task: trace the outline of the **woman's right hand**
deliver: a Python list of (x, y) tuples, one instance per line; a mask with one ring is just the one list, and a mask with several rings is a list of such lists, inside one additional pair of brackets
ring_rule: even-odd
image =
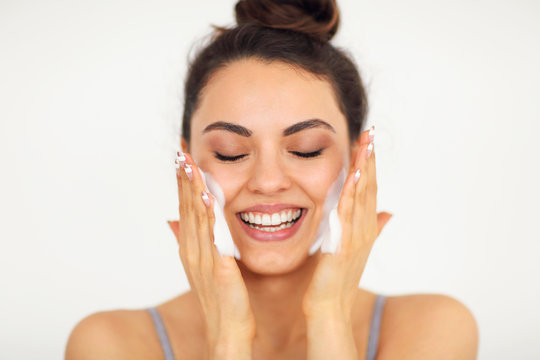
[[(215, 220), (213, 209), (214, 197), (207, 192), (200, 171), (189, 154), (179, 153), (177, 174), (180, 221), (169, 221), (170, 226), (176, 237), (179, 245), (179, 254), (192, 290), (197, 295), (206, 324), (208, 347), (208, 358), (217, 359), (224, 357), (239, 359), (251, 359), (251, 346), (255, 331), (255, 322), (249, 302), (248, 292), (235, 259), (231, 256), (221, 256), (214, 244), (213, 228)], [(207, 199), (202, 198), (206, 192)]]

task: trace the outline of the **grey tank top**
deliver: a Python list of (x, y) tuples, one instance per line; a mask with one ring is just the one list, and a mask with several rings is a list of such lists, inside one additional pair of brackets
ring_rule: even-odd
[[(379, 334), (383, 308), (386, 296), (378, 294), (376, 298), (374, 308), (372, 314), (370, 328), (367, 351), (366, 360), (375, 360), (377, 352)], [(151, 307), (147, 309), (151, 316), (159, 338), (164, 355), (164, 360), (175, 360), (171, 345), (165, 328), (161, 317), (156, 307)]]

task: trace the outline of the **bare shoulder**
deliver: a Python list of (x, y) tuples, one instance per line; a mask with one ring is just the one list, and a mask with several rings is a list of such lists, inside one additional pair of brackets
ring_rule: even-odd
[(472, 313), (463, 303), (452, 297), (440, 294), (417, 294), (413, 295), (393, 296), (387, 297), (382, 320), (380, 338), (379, 359), (476, 359), (477, 355), (479, 333), (477, 323)]
[(158, 336), (151, 333), (153, 324), (150, 316), (146, 310), (111, 310), (93, 313), (80, 320), (73, 329), (68, 339), (65, 351), (65, 360), (76, 359), (80, 360), (91, 359), (146, 359), (159, 358), (160, 345)]
[[(163, 352), (157, 332), (151, 316), (147, 309), (137, 309), (135, 310), (114, 310), (98, 312), (85, 317), (75, 326), (70, 335), (66, 346), (65, 355), (65, 360), (110, 359), (163, 359)], [(202, 358), (200, 352), (204, 345), (204, 329), (197, 306), (194, 295), (188, 292), (161, 304), (155, 306), (161, 318), (174, 353), (176, 359), (181, 360)]]

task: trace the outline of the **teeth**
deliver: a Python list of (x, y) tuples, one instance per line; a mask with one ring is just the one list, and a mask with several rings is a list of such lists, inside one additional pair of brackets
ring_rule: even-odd
[(256, 225), (250, 224), (247, 225), (258, 230), (269, 232), (273, 232), (281, 230), (287, 228), (289, 228), (294, 225), (292, 223), (288, 223), (286, 224), (282, 224), (278, 227), (261, 227)]
[(271, 220), (270, 215), (266, 214), (263, 214), (262, 219), (262, 225), (272, 225), (272, 221)]
[[(277, 231), (269, 229), (275, 229), (280, 230), (285, 225), (300, 217), (301, 213), (301, 209), (289, 209), (279, 212), (270, 214), (260, 213), (255, 213), (249, 212), (245, 213), (240, 213), (240, 217), (246, 222), (256, 225), (264, 225), (260, 228), (264, 230), (264, 226), (274, 226), (263, 231)], [(276, 225), (280, 225), (279, 227)]]

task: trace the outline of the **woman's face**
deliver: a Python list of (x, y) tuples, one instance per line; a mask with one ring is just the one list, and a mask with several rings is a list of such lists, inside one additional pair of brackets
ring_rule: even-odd
[[(251, 271), (262, 274), (277, 274), (292, 271), (305, 261), (322, 219), (323, 207), (329, 189), (344, 166), (348, 166), (351, 150), (345, 116), (340, 112), (330, 84), (302, 70), (295, 69), (281, 62), (269, 64), (251, 59), (234, 62), (215, 73), (201, 95), (199, 106), (192, 118), (190, 152), (199, 167), (213, 177), (223, 190), (226, 200), (224, 213), (234, 240), (241, 254), (241, 260)], [(300, 219), (293, 221), (299, 209), (302, 209)], [(279, 221), (280, 225), (270, 225), (265, 221)], [(271, 231), (280, 226), (281, 230)]]

